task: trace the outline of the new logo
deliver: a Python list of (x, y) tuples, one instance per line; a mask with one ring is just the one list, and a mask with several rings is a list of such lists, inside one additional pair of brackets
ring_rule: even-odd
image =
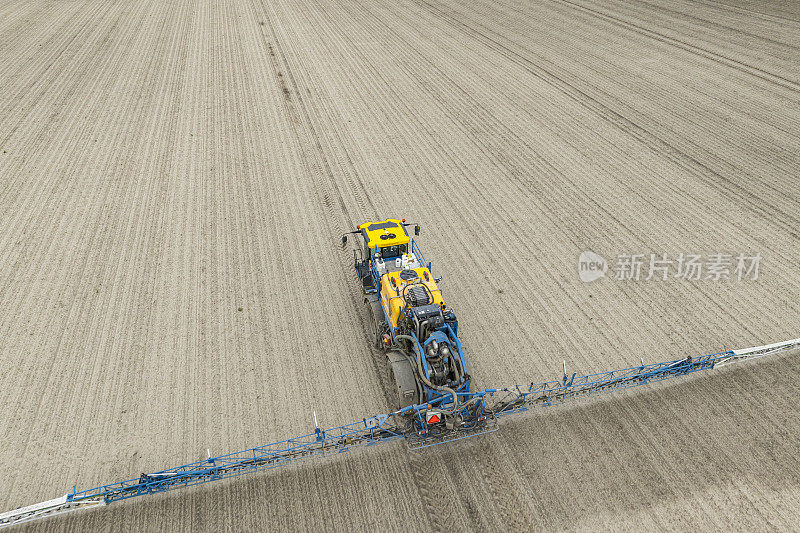
[(578, 271), (581, 281), (589, 283), (605, 276), (608, 269), (607, 261), (601, 256), (591, 251), (587, 250), (582, 252), (578, 259)]

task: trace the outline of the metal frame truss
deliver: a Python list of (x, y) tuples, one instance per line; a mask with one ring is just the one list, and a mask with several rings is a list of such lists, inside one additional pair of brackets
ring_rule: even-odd
[[(458, 400), (455, 407), (449, 394), (428, 403), (409, 407), (395, 413), (379, 415), (332, 429), (315, 428), (314, 433), (148, 474), (142, 474), (136, 478), (71, 493), (55, 499), (0, 514), (0, 527), (7, 526), (86, 508), (91, 508), (142, 495), (158, 493), (241, 475), (259, 470), (275, 468), (311, 458), (342, 453), (359, 446), (369, 446), (404, 438), (411, 449), (418, 449), (496, 431), (498, 417), (565, 402), (571, 399), (643, 385), (737, 362), (800, 349), (800, 338), (769, 345), (693, 357), (588, 375), (567, 374), (565, 369), (561, 380), (473, 392), (457, 392)], [(428, 425), (425, 414), (434, 410), (441, 410), (443, 421)]]

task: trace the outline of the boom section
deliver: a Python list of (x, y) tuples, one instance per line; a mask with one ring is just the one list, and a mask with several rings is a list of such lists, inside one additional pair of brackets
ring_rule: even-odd
[(0, 514), (0, 528), (76, 510), (101, 506), (120, 500), (201, 484), (265, 469), (274, 468), (312, 458), (342, 453), (356, 447), (367, 447), (404, 438), (411, 449), (421, 448), (496, 431), (498, 418), (534, 408), (550, 406), (597, 393), (606, 393), (678, 377), (743, 361), (800, 349), (800, 338), (773, 344), (692, 357), (581, 376), (564, 372), (560, 380), (472, 392), (458, 391), (454, 408), (451, 396), (443, 395), (427, 403), (407, 407), (393, 413), (375, 416), (361, 421), (326, 430), (318, 428), (310, 434), (149, 474), (142, 474), (137, 478), (70, 493), (62, 497)]

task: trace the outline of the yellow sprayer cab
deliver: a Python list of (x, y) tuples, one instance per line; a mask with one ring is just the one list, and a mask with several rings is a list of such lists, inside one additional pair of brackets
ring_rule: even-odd
[(401, 257), (409, 251), (410, 238), (406, 232), (403, 225), (403, 221), (395, 219), (388, 219), (384, 221), (374, 222), (367, 222), (359, 226), (365, 245), (365, 257), (371, 261), (374, 254), (378, 253), (384, 258)]

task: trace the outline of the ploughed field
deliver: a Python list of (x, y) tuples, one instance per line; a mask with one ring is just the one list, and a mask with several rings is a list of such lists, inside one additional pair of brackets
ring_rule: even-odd
[[(326, 428), (388, 411), (386, 368), (367, 343), (367, 324), (349, 247), (341, 249), (339, 235), (365, 220), (399, 216), (422, 224), (420, 243), (458, 316), (476, 387), (557, 379), (564, 359), (568, 372), (588, 373), (800, 337), (800, 11), (782, 2), (523, 0), (85, 1), (33, 1), (2, 2), (0, 13), (0, 511), (195, 460), (308, 433), (314, 410)], [(800, 521), (799, 360), (789, 355), (507, 419), (495, 434), (411, 454), (399, 443), (34, 523), (31, 530), (238, 530), (663, 529), (791, 529)], [(680, 254), (733, 255), (729, 280), (683, 280), (673, 263), (667, 280), (649, 274), (650, 253), (676, 261)], [(607, 278), (584, 284), (578, 276), (578, 255), (588, 249), (608, 259)], [(640, 279), (617, 280), (619, 255), (644, 254)], [(760, 256), (758, 279), (736, 276), (736, 255)]]

